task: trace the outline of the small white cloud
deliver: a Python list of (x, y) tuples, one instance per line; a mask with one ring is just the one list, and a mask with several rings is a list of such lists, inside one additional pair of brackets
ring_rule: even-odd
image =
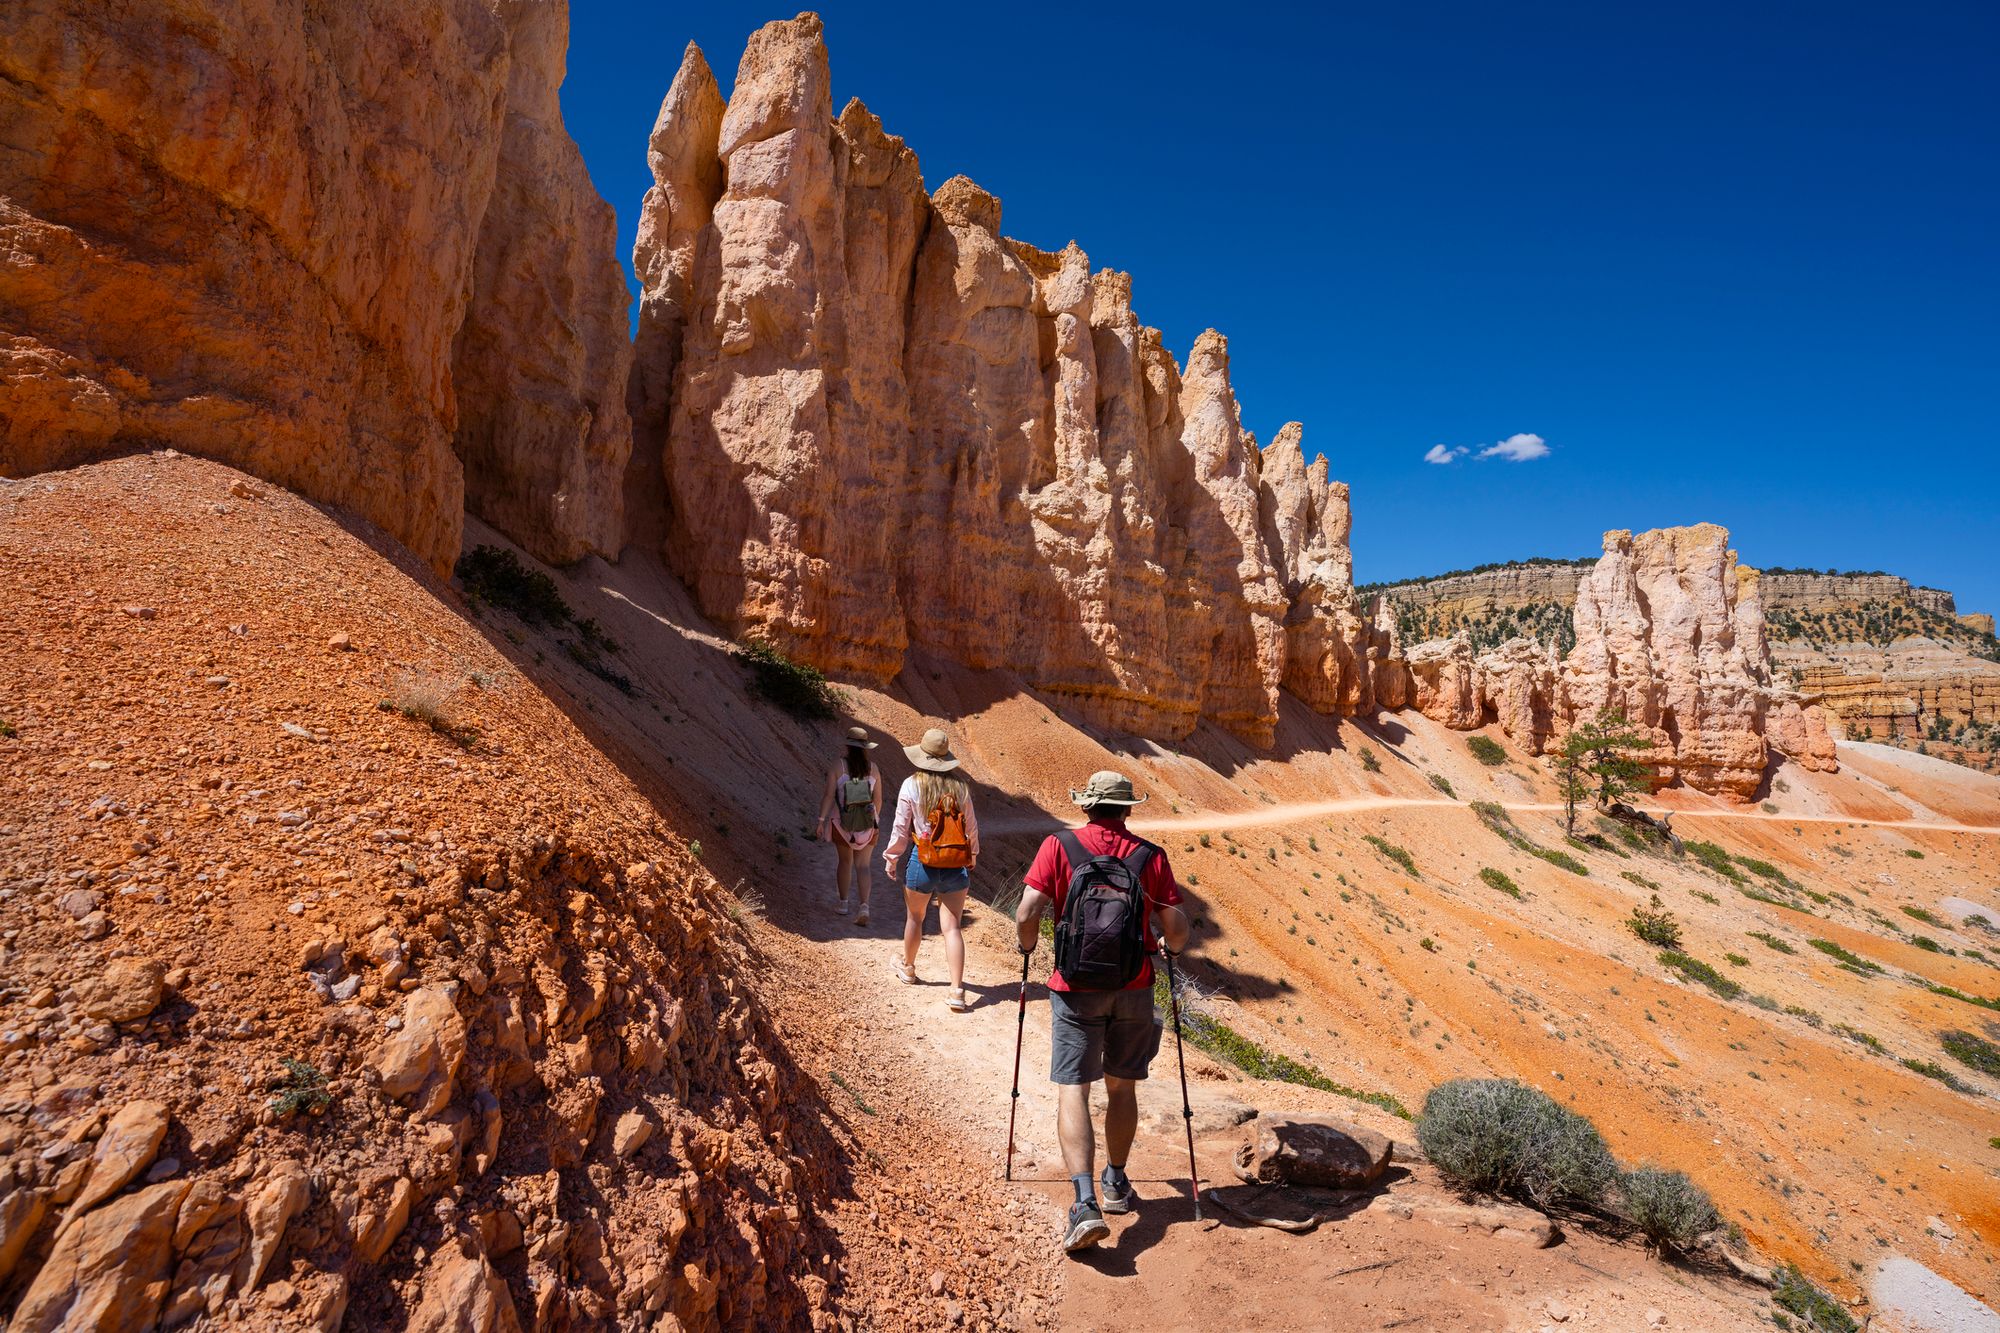
[(1482, 459), (1497, 457), (1516, 462), (1529, 461), (1547, 456), (1551, 450), (1540, 435), (1529, 433), (1517, 433), (1498, 443), (1481, 450), (1478, 457)]
[(1451, 463), (1469, 451), (1463, 447), (1450, 447), (1440, 444), (1435, 444), (1424, 454), (1424, 461), (1431, 464), (1442, 465)]

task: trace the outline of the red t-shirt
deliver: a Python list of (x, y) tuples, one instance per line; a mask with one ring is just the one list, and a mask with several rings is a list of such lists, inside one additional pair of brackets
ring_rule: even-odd
[[(1145, 900), (1142, 908), (1144, 937), (1149, 954), (1138, 977), (1126, 989), (1149, 988), (1152, 983), (1151, 951), (1157, 943), (1153, 925), (1153, 908), (1179, 905), (1182, 900), (1164, 849), (1158, 849), (1148, 860), (1140, 880)], [(1054, 899), (1054, 919), (1061, 920), (1072, 873), (1069, 859), (1060, 839), (1052, 834), (1045, 839), (1024, 878), (1027, 886)], [(1073, 831), (1083, 848), (1094, 855), (1124, 857), (1142, 843), (1121, 825), (1093, 821)], [(1070, 990), (1059, 971), (1052, 971), (1047, 987), (1057, 992)]]

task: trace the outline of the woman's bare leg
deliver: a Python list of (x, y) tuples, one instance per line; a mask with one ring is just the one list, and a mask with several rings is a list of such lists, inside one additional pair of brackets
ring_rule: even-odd
[(835, 877), (838, 903), (844, 905), (847, 899), (850, 880), (855, 872), (855, 861), (854, 850), (840, 834), (835, 832), (833, 845), (836, 851), (837, 861)]
[(960, 922), (967, 894), (966, 890), (940, 895), (940, 922), (952, 987), (962, 989), (964, 976), (965, 949)]
[[(858, 900), (857, 918), (866, 918), (868, 914), (872, 876), (872, 858), (865, 848), (854, 852), (852, 857), (853, 865), (852, 877)], [(857, 924), (866, 924), (864, 919)]]
[(929, 895), (905, 888), (906, 920), (903, 943), (904, 961), (909, 968), (914, 969), (921, 940), (923, 920), (929, 904)]

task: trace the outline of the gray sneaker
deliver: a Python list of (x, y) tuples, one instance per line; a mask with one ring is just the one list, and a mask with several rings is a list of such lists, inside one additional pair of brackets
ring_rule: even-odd
[(1108, 1165), (1100, 1175), (1098, 1194), (1103, 1214), (1126, 1214), (1132, 1211), (1136, 1203), (1136, 1198), (1130, 1182), (1123, 1169)]
[(1065, 1252), (1074, 1253), (1093, 1246), (1110, 1234), (1110, 1228), (1095, 1204), (1081, 1201), (1074, 1204), (1069, 1211), (1063, 1246)]

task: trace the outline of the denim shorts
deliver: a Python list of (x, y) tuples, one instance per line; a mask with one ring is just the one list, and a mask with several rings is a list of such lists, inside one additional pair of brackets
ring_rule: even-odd
[(970, 881), (969, 868), (932, 868), (924, 866), (913, 851), (908, 854), (904, 870), (904, 885), (911, 891), (930, 894), (945, 894), (969, 890)]

